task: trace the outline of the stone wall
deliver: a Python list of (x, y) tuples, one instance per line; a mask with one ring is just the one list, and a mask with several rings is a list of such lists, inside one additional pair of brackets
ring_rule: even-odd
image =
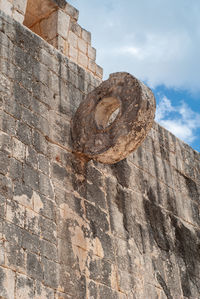
[(70, 134), (70, 120), (85, 95), (100, 84), (101, 80), (71, 61), (38, 36), (1, 12), (0, 20), (0, 184), (0, 298), (7, 299), (21, 298), (28, 299), (66, 299), (95, 298), (138, 299), (198, 299), (200, 292), (200, 220), (199, 216), (200, 198), (200, 155), (156, 123), (140, 148), (126, 159), (114, 165), (105, 165), (91, 161), (84, 164), (73, 155)]
[(0, 0), (0, 10), (1, 10), (16, 20), (21, 23), (23, 23), (24, 19), (25, 12), (26, 10), (27, 0)]
[(96, 49), (91, 46), (91, 33), (81, 27), (78, 23), (79, 11), (64, 0), (0, 0), (0, 10), (1, 10), (22, 24), (26, 26), (32, 31), (41, 37), (56, 48), (71, 60), (86, 70), (90, 72), (96, 77), (102, 79), (103, 74), (103, 70), (100, 66), (96, 64)]

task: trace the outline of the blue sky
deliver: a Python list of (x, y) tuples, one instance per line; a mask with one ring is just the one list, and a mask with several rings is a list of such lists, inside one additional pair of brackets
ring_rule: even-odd
[(97, 63), (103, 67), (104, 71), (104, 79), (106, 79), (110, 73), (118, 71), (127, 71), (146, 83), (154, 92), (157, 102), (157, 110), (156, 119), (159, 123), (195, 149), (200, 152), (200, 16), (200, 0), (100, 0), (70, 0), (69, 3), (78, 8), (80, 12), (79, 19), (79, 24), (92, 33), (92, 44), (97, 50)]

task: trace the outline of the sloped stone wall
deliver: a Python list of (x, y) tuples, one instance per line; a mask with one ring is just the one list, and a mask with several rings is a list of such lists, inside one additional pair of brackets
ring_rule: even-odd
[(183, 298), (198, 299), (200, 294), (200, 232), (199, 228), (200, 184), (200, 155), (175, 137), (156, 123), (140, 148), (126, 159), (114, 165), (105, 165), (91, 161), (84, 163), (72, 154), (72, 148), (70, 136), (70, 120), (85, 95), (101, 82), (91, 74), (73, 63), (47, 43), (24, 27), (2, 13), (0, 17), (0, 298), (49, 299), (83, 298), (152, 299), (179, 299)]
[(100, 66), (96, 64), (96, 49), (91, 46), (91, 33), (86, 30), (79, 25), (78, 22), (79, 11), (64, 0), (27, 0), (27, 6), (24, 23), (27, 27), (47, 41), (71, 60), (93, 74), (93, 75), (102, 80), (103, 70)]
[(78, 22), (79, 11), (71, 5), (65, 0), (0, 0), (0, 10), (20, 23), (23, 24), (56, 48), (71, 60), (93, 74), (98, 79), (102, 79), (103, 75), (103, 70), (96, 62), (96, 50), (91, 43), (91, 33), (86, 30), (79, 25)]

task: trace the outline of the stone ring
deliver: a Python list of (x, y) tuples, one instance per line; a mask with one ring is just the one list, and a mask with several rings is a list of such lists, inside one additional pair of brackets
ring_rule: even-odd
[(81, 155), (86, 158), (93, 159), (106, 164), (113, 164), (125, 158), (141, 144), (152, 126), (155, 114), (156, 105), (154, 95), (150, 89), (137, 79), (128, 73), (122, 72), (110, 74), (109, 79), (101, 83), (98, 87), (88, 94), (84, 100), (80, 105), (72, 121), (72, 136), (74, 152)]

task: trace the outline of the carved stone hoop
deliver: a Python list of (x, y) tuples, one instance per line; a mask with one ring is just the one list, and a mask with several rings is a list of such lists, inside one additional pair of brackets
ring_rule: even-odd
[(72, 136), (74, 151), (77, 153), (106, 164), (110, 164), (115, 163), (125, 158), (141, 144), (152, 126), (154, 118), (156, 105), (154, 96), (151, 90), (141, 82), (128, 73), (112, 73), (108, 80), (104, 81), (101, 85), (88, 94), (84, 100), (80, 105), (72, 121)]

